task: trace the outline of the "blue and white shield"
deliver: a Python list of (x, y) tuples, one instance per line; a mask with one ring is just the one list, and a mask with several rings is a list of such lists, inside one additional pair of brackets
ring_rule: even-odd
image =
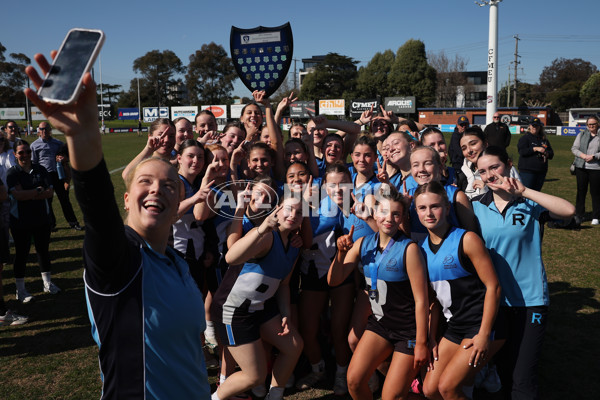
[(248, 89), (252, 92), (256, 90), (264, 90), (268, 97), (272, 95), (285, 80), (291, 64), (293, 52), (293, 38), (290, 22), (278, 27), (265, 27), (261, 26), (250, 29), (242, 29), (232, 26), (230, 37), (231, 58), (239, 77)]

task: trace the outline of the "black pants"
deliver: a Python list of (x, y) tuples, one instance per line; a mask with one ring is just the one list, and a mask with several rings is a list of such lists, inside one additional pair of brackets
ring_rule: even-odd
[[(71, 226), (78, 222), (76, 217), (71, 203), (69, 197), (69, 193), (65, 190), (64, 186), (64, 182), (59, 179), (57, 172), (49, 172), (49, 173), (55, 193), (59, 200), (64, 216), (67, 221)], [(56, 226), (56, 219), (52, 209), (52, 198), (48, 198), (48, 203), (50, 210), (51, 226)]]
[(37, 253), (40, 272), (50, 272), (51, 266), (49, 251), (50, 233), (50, 225), (32, 226), (30, 227), (13, 224), (10, 229), (13, 237), (15, 249), (14, 272), (15, 278), (24, 278), (27, 259), (30, 251), (32, 239)]
[(582, 218), (585, 216), (585, 203), (587, 195), (588, 186), (589, 184), (592, 201), (592, 219), (600, 219), (600, 170), (593, 170), (582, 168), (576, 168), (577, 191), (576, 198), (576, 216)]
[(538, 387), (538, 365), (547, 323), (548, 307), (544, 306), (536, 307), (502, 307), (506, 319), (508, 336), (505, 344), (496, 355), (498, 370), (505, 392), (505, 398), (515, 400), (526, 399), (530, 400), (539, 398)]

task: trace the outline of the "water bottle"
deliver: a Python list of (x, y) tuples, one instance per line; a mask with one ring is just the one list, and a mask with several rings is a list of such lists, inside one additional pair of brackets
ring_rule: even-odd
[(63, 166), (61, 162), (59, 161), (55, 162), (57, 163), (56, 167), (59, 179), (64, 180), (65, 178), (65, 174)]

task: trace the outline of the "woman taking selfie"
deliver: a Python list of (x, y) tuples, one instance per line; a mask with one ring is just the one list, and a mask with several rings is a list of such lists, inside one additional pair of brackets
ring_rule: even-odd
[[(200, 338), (205, 326), (202, 296), (190, 274), (187, 263), (167, 245), (171, 225), (176, 218), (180, 195), (179, 188), (180, 182), (177, 172), (165, 159), (149, 158), (132, 167), (126, 179), (125, 208), (128, 212), (127, 225), (123, 224), (114, 195), (114, 190), (102, 153), (101, 139), (97, 125), (96, 86), (90, 74), (86, 73), (83, 79), (84, 89), (76, 102), (70, 105), (61, 105), (45, 102), (32, 89), (26, 89), (25, 94), (42, 112), (53, 126), (65, 133), (70, 152), (75, 189), (87, 226), (83, 247), (85, 273), (86, 297), (93, 335), (100, 348), (99, 359), (103, 382), (102, 398), (211, 398)], [(42, 78), (31, 65), (25, 71), (37, 88), (42, 84)], [(51, 68), (44, 55), (36, 53), (35, 58), (44, 75)]]

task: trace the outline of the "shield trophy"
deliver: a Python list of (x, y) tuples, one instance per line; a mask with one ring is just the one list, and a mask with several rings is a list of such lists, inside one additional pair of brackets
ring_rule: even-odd
[(232, 60), (238, 75), (246, 87), (252, 92), (256, 90), (265, 91), (268, 98), (272, 95), (285, 80), (291, 64), (293, 52), (293, 38), (290, 22), (278, 27), (265, 27), (261, 26), (250, 29), (243, 29), (232, 26), (230, 37), (230, 48)]

